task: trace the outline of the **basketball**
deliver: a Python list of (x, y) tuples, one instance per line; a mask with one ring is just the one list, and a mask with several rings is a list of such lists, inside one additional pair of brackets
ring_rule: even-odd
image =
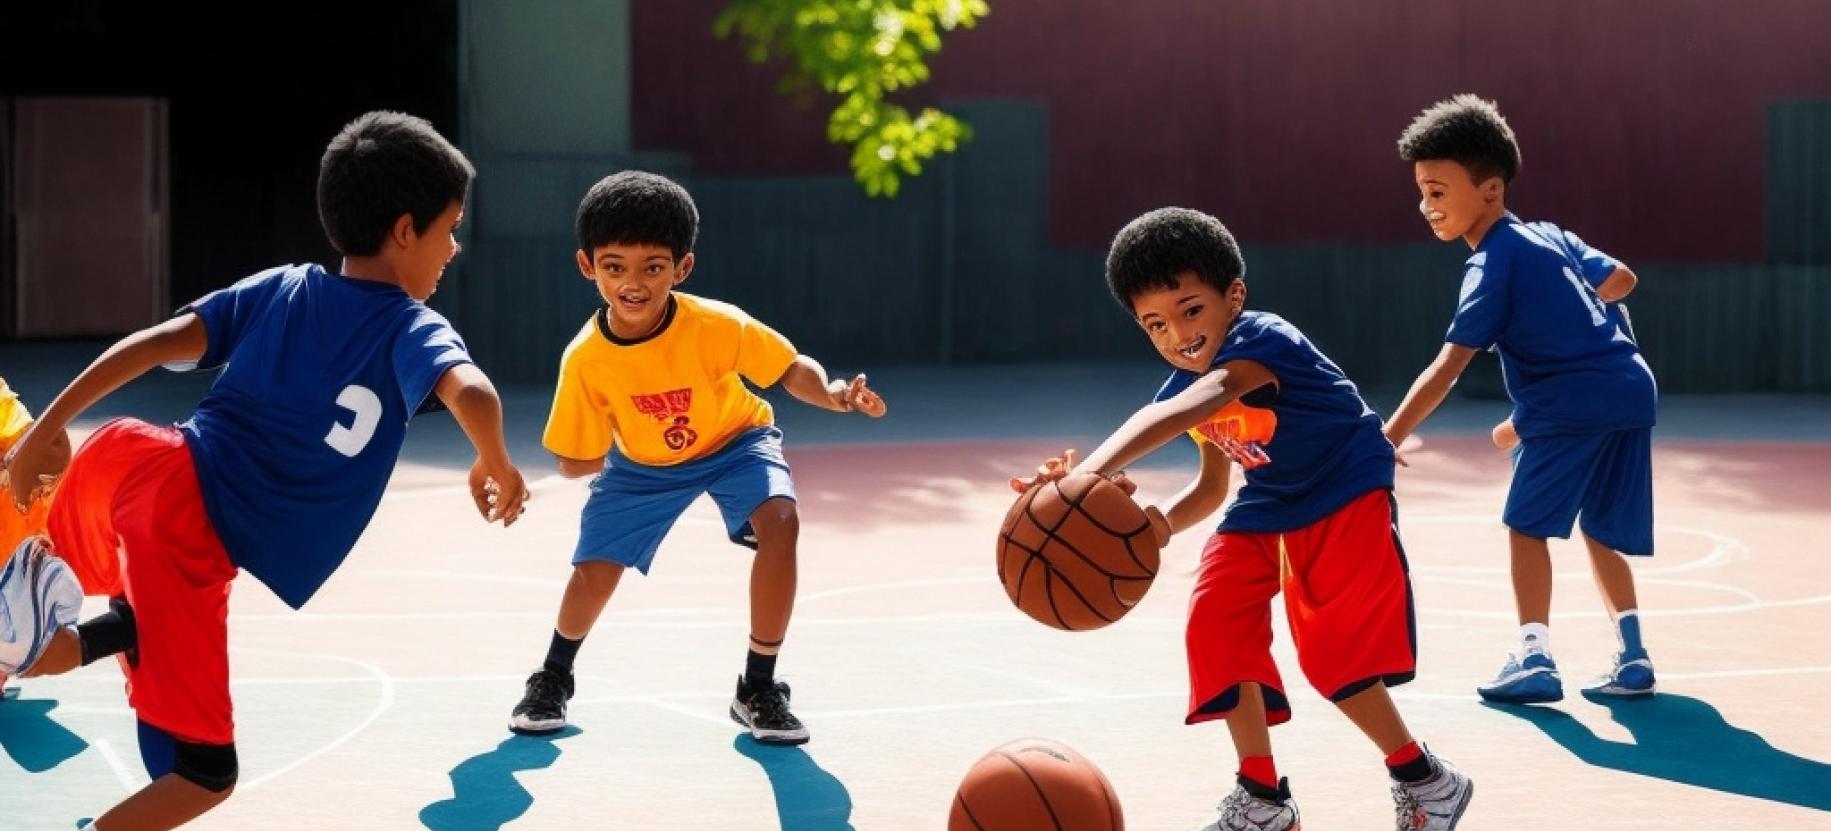
[(1121, 807), (1109, 781), (1095, 765), (1067, 746), (1050, 740), (1030, 738), (1009, 742), (984, 755), (967, 773), (957, 791), (948, 820), (948, 831), (1121, 831), (1125, 827)]
[(1046, 483), (1023, 493), (1005, 516), (997, 547), (997, 566), (1001, 583), (1014, 604), (1032, 618), (1055, 628), (1073, 631), (1097, 629), (1118, 620), (1145, 595), (1158, 569), (1160, 551), (1145, 513), (1118, 485), (1097, 474), (1084, 472)]
[(33, 537), (21, 542), (0, 570), (0, 678), (16, 675), (30, 668), (43, 652), (57, 629), (75, 623), (83, 598), (82, 589), (64, 562), (51, 553), (42, 538)]

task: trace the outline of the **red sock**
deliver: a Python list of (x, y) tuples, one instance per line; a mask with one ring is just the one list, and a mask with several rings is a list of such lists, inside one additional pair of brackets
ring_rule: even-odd
[(1269, 789), (1274, 790), (1278, 787), (1278, 779), (1272, 755), (1245, 757), (1240, 760), (1239, 774)]
[(1390, 768), (1397, 768), (1418, 759), (1422, 754), (1422, 749), (1415, 739), (1399, 749), (1387, 757), (1385, 761), (1386, 766)]

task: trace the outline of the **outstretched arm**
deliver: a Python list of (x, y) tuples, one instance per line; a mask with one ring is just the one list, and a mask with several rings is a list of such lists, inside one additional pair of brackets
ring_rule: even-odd
[(1386, 424), (1384, 430), (1387, 439), (1396, 447), (1412, 434), (1441, 404), (1476, 352), (1474, 348), (1447, 342), (1437, 357), (1417, 378), (1403, 401)]
[(1197, 478), (1167, 502), (1163, 512), (1171, 534), (1178, 533), (1201, 523), (1219, 509), (1225, 500), (1228, 487), (1232, 462), (1217, 446), (1204, 441), (1197, 443), (1200, 450), (1200, 468)]
[(882, 399), (867, 386), (865, 374), (859, 374), (850, 381), (830, 380), (823, 366), (812, 357), (798, 354), (778, 382), (793, 396), (810, 405), (837, 412), (860, 412), (873, 417), (881, 417), (888, 410)]
[(1101, 473), (1110, 473), (1134, 462), (1196, 426), (1217, 410), (1236, 398), (1268, 384), (1278, 383), (1275, 377), (1263, 364), (1244, 360), (1230, 362), (1200, 377), (1186, 389), (1172, 398), (1146, 406), (1138, 411), (1084, 460), (1077, 470)]
[(17, 510), (24, 511), (36, 494), (49, 487), (69, 461), (69, 446), (65, 430), (72, 421), (105, 396), (157, 366), (195, 362), (204, 355), (208, 342), (206, 329), (197, 314), (188, 313), (129, 335), (113, 345), (75, 378), (13, 446), (4, 459), (4, 468)]
[(451, 367), (440, 377), (434, 393), (448, 407), (479, 455), (471, 470), (469, 484), (475, 505), (487, 522), (501, 521), (506, 528), (519, 518), (529, 495), (521, 474), (511, 461), (503, 434), (502, 406), (499, 396), (489, 378), (475, 364), (463, 363)]

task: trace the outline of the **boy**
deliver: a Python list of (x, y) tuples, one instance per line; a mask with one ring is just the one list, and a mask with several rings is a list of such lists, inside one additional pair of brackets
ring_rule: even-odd
[(1654, 552), (1650, 437), (1658, 399), (1655, 380), (1628, 330), (1624, 309), (1610, 308), (1638, 283), (1632, 270), (1549, 222), (1525, 223), (1505, 209), (1504, 198), (1521, 160), (1515, 136), (1493, 103), (1465, 94), (1437, 103), (1420, 114), (1398, 140), (1400, 157), (1411, 163), (1422, 198), (1419, 209), (1440, 241), (1462, 239), (1474, 252), (1466, 262), (1459, 303), (1438, 358), (1422, 372), (1384, 428), (1390, 442), (1401, 443), (1437, 408), (1478, 349), (1497, 352), (1515, 411), (1495, 432), (1496, 444), (1513, 445), (1513, 477), (1502, 520), (1510, 530), (1511, 569), (1522, 640), (1494, 680), (1477, 688), (1483, 699), (1508, 703), (1552, 702), (1563, 698), (1561, 679), (1549, 647), (1548, 623), (1553, 579), (1547, 537), (1567, 538), (1579, 514), (1593, 573), (1621, 643), (1611, 671), (1584, 692), (1591, 696), (1651, 696), (1656, 688), (1653, 667), (1641, 638), (1634, 578), (1624, 555), (1649, 556)]
[(881, 417), (886, 405), (867, 385), (865, 376), (829, 382), (823, 366), (737, 307), (675, 291), (693, 269), (699, 215), (689, 194), (677, 184), (660, 176), (631, 170), (607, 177), (590, 188), (577, 211), (578, 267), (605, 301), (566, 349), (544, 441), (567, 477), (595, 476), (546, 660), (527, 680), (524, 698), (512, 709), (510, 729), (539, 735), (564, 728), (566, 703), (574, 693), (573, 663), (579, 649), (628, 566), (645, 574), (671, 525), (701, 493), (710, 493), (722, 512), (731, 542), (755, 549), (750, 578), (750, 649), (729, 713), (761, 743), (794, 745), (808, 741), (808, 731), (789, 709), (789, 686), (774, 679), (774, 667), (790, 618), (795, 593), (798, 522), (794, 490), (770, 407), (745, 386), (743, 378), (763, 388), (780, 382), (791, 395), (816, 407)]
[(226, 800), (238, 777), (227, 669), (227, 593), (238, 568), (248, 571), (295, 609), (303, 605), (342, 562), (375, 511), (401, 448), (407, 422), (430, 392), (449, 407), (480, 454), (468, 478), (474, 502), (487, 521), (514, 522), (526, 493), (503, 443), (500, 399), (445, 318), (423, 305), (459, 248), (453, 238), (474, 172), (468, 160), (420, 118), (377, 111), (354, 120), (331, 141), (322, 159), (317, 193), (320, 216), (331, 243), (343, 256), (340, 275), (314, 265), (272, 268), (186, 306), (171, 320), (130, 335), (110, 348), (66, 388), (4, 459), (12, 482), (38, 482), (59, 471), (51, 439), (102, 397), (156, 366), (224, 369), (189, 421), (173, 429), (122, 418), (101, 427), (80, 449), (60, 482), (49, 520), (51, 538), (89, 593), (115, 596), (109, 613), (62, 631), (33, 674), (55, 674), (120, 652), (150, 785), (98, 818), (92, 829), (172, 829)]
[[(1118, 232), (1106, 261), (1108, 286), (1174, 371), (1155, 397), (1085, 459), (1078, 469), (1108, 475), (1130, 492), (1134, 487), (1120, 469), (1188, 431), (1200, 449), (1200, 473), (1163, 511), (1147, 508), (1160, 539), (1195, 526), (1222, 505), (1232, 463), (1242, 466), (1246, 481), (1205, 546), (1185, 636), (1192, 682), (1186, 724), (1224, 718), (1240, 760), (1236, 788), (1224, 799), (1210, 831), (1284, 831), (1301, 826), (1297, 807), (1273, 763), (1268, 726), (1287, 721), (1292, 713), (1272, 655), (1271, 600), (1282, 588), (1301, 667), (1312, 685), (1363, 731), (1386, 757), (1401, 831), (1452, 829), (1473, 794), (1471, 780), (1413, 739), (1386, 689), (1414, 677), (1415, 631), (1407, 566), (1397, 533), (1392, 450), (1352, 382), (1293, 325), (1270, 313), (1245, 311), (1244, 265), (1235, 239), (1217, 219), (1196, 211), (1168, 207), (1143, 215)], [(1011, 481), (1015, 490), (1064, 475), (1075, 463), (1071, 455), (1047, 462), (1036, 477)]]

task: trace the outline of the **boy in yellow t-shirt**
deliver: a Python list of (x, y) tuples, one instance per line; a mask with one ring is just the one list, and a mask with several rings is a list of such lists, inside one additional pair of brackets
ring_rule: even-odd
[[(0, 568), (9, 560), (15, 548), (28, 536), (43, 533), (50, 504), (48, 499), (27, 500), (31, 505), (23, 514), (18, 510), (12, 496), (12, 484), (0, 478)], [(34, 421), (31, 413), (18, 399), (17, 394), (9, 388), (4, 379), (0, 379), (0, 454), (4, 454)], [(54, 452), (60, 455), (59, 469), (68, 463), (71, 453), (68, 436), (58, 436), (54, 444)]]
[(808, 741), (807, 729), (789, 710), (789, 687), (774, 678), (774, 667), (791, 615), (795, 592), (798, 521), (794, 489), (770, 406), (746, 386), (745, 379), (762, 388), (779, 383), (794, 397), (823, 409), (883, 416), (886, 405), (866, 384), (866, 376), (830, 381), (819, 362), (796, 351), (787, 339), (733, 305), (673, 291), (693, 269), (699, 215), (691, 198), (678, 184), (655, 174), (630, 171), (606, 177), (591, 188), (577, 209), (578, 266), (605, 301), (566, 349), (544, 441), (567, 477), (595, 476), (546, 661), (527, 681), (525, 696), (512, 712), (510, 728), (521, 733), (549, 733), (564, 729), (566, 704), (574, 693), (573, 664), (578, 650), (628, 566), (647, 573), (656, 550), (673, 523), (702, 492), (718, 503), (731, 541), (755, 549), (750, 578), (750, 649), (729, 714), (761, 743), (794, 745)]

